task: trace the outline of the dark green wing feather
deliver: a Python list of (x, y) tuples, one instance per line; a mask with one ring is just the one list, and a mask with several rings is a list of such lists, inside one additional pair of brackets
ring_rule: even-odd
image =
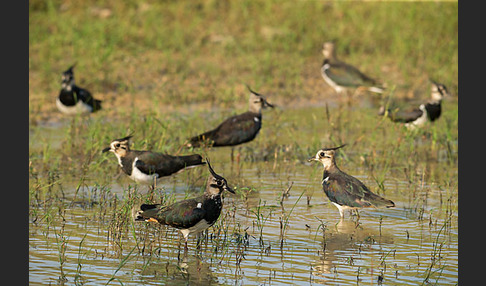
[(159, 223), (171, 226), (179, 229), (183, 229), (191, 227), (195, 225), (205, 217), (206, 211), (198, 206), (199, 203), (202, 203), (202, 199), (200, 196), (199, 198), (195, 198), (181, 201), (165, 207), (159, 206), (150, 210), (145, 210), (142, 215), (145, 218), (152, 218), (156, 219)]
[(159, 177), (168, 176), (181, 170), (187, 167), (195, 165), (201, 165), (206, 163), (202, 161), (202, 157), (200, 155), (196, 154), (184, 156), (174, 156), (166, 154), (159, 153), (147, 151), (133, 151), (138, 159), (135, 166), (141, 171), (148, 174), (152, 174), (157, 173)]
[(322, 71), (332, 80), (337, 84), (341, 86), (350, 87), (367, 86), (371, 86), (376, 85), (376, 81), (369, 77), (364, 74), (356, 68), (350, 65), (343, 63), (340, 62), (331, 64), (329, 68)]
[(94, 99), (90, 92), (87, 90), (74, 85), (72, 90), (74, 95), (77, 100), (80, 100), (91, 106), (93, 108), (93, 112), (101, 109), (101, 100)]
[(190, 140), (193, 146), (197, 147), (200, 141), (208, 140), (211, 145), (216, 147), (219, 146), (231, 146), (236, 145), (250, 141), (255, 138), (261, 127), (261, 114), (250, 112), (245, 112), (245, 113), (231, 117), (222, 122), (219, 126), (212, 130), (191, 138)]
[(323, 188), (326, 194), (332, 202), (343, 205), (360, 208), (373, 206), (378, 207), (385, 206), (389, 207), (394, 206), (394, 202), (383, 198), (373, 193), (360, 181), (356, 178), (342, 172), (338, 174), (340, 175), (334, 174), (329, 175), (329, 179), (327, 181), (323, 181)]
[(91, 94), (88, 90), (81, 88), (78, 87), (74, 85), (72, 89), (73, 91), (77, 97), (78, 100), (81, 100), (86, 103), (92, 103), (93, 98)]
[(418, 108), (413, 108), (415, 109), (407, 110), (403, 110), (397, 109), (393, 110), (389, 110), (388, 115), (388, 116), (392, 121), (406, 123), (414, 121), (421, 116), (422, 116), (423, 112)]

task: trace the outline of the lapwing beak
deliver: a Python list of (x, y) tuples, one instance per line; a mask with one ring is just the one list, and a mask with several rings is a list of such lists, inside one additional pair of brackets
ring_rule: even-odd
[(105, 153), (111, 150), (111, 147), (106, 147), (108, 148), (104, 148), (102, 151), (102, 153)]
[(233, 194), (235, 194), (235, 191), (231, 188), (228, 186), (226, 186), (225, 189), (225, 191), (227, 191)]
[(319, 160), (315, 158), (317, 157), (312, 157), (307, 160), (309, 162), (313, 161), (317, 161)]
[(274, 105), (270, 104), (266, 99), (263, 99), (264, 105), (264, 107), (269, 107), (274, 108)]
[(444, 91), (444, 95), (442, 96), (446, 97), (450, 97), (451, 95), (451, 94), (447, 89), (445, 90)]
[(254, 91), (246, 84), (245, 84), (248, 90), (252, 93), (256, 95), (260, 96), (263, 101), (263, 107), (266, 108), (264, 107), (269, 107), (274, 108), (274, 105), (271, 104), (267, 101), (266, 100), (262, 95), (263, 94), (260, 94)]

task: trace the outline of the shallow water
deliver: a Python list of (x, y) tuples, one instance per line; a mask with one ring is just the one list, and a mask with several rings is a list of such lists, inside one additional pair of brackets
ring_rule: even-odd
[[(337, 208), (331, 204), (321, 189), (322, 166), (317, 163), (309, 163), (303, 158), (286, 157), (274, 159), (271, 150), (269, 156), (258, 154), (260, 145), (253, 142), (244, 147), (234, 150), (241, 153), (241, 162), (230, 162), (229, 148), (221, 148), (208, 151), (214, 170), (226, 178), (237, 191), (237, 195), (225, 194), (224, 209), (218, 222), (208, 230), (201, 242), (200, 248), (196, 249), (196, 237), (189, 238), (189, 252), (184, 253), (180, 235), (176, 230), (151, 223), (133, 222), (118, 225), (116, 215), (129, 195), (146, 192), (146, 187), (140, 187), (122, 176), (106, 186), (100, 186), (93, 182), (95, 178), (77, 190), (76, 181), (61, 180), (62, 193), (49, 200), (31, 201), (29, 233), (29, 280), (32, 285), (59, 284), (99, 285), (108, 283), (114, 285), (212, 284), (231, 285), (311, 285), (354, 285), (358, 284), (385, 285), (416, 285), (425, 282), (441, 285), (455, 285), (458, 281), (458, 245), (457, 170), (447, 171), (455, 176), (448, 185), (438, 174), (445, 168), (457, 168), (439, 163), (441, 158), (435, 158), (435, 163), (426, 163), (427, 171), (429, 180), (420, 181), (417, 173), (413, 182), (408, 182), (400, 170), (388, 170), (384, 184), (385, 193), (379, 191), (367, 168), (358, 161), (359, 154), (353, 153), (351, 147), (343, 157), (338, 158), (340, 168), (361, 180), (374, 191), (395, 202), (396, 208), (359, 211), (359, 217), (349, 214), (341, 221)], [(172, 199), (179, 200), (199, 194), (208, 171), (203, 167), (188, 170), (158, 184), (158, 192), (170, 194)], [(313, 122), (318, 110), (311, 108), (304, 110), (287, 110), (288, 118), (303, 118), (298, 128), (303, 137), (310, 138), (320, 124)], [(257, 139), (272, 141), (279, 137), (276, 133), (294, 128), (292, 122), (279, 124), (288, 127), (261, 133)], [(269, 123), (263, 127), (262, 132), (282, 116), (264, 114)], [(282, 136), (281, 145), (290, 146), (292, 141), (286, 136)], [(110, 154), (108, 162), (116, 165), (116, 159)], [(324, 139), (318, 138), (311, 144), (318, 146)], [(113, 232), (114, 226), (120, 226), (119, 235)], [(317, 150), (312, 149), (308, 157), (313, 156)], [(282, 195), (287, 189), (289, 195), (282, 199)], [(188, 191), (188, 181), (194, 183)]]

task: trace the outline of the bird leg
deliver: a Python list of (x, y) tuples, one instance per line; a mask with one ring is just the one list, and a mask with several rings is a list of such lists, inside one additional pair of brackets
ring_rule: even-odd
[(339, 210), (340, 216), (342, 220), (344, 217), (344, 209), (342, 208), (338, 208)]
[(199, 250), (200, 250), (201, 246), (201, 233), (199, 233), (201, 232), (197, 233), (196, 240), (196, 249)]
[(181, 254), (179, 249), (178, 258), (178, 265), (181, 272), (187, 274), (187, 270), (188, 266), (187, 261), (187, 252), (185, 252), (182, 254), (183, 256), (181, 259)]
[(236, 156), (236, 162), (238, 166), (239, 166), (241, 154), (240, 153), (241, 148), (238, 148), (238, 152)]
[(360, 86), (356, 88), (352, 96), (353, 97), (358, 95), (362, 93), (363, 91), (367, 90), (367, 88), (362, 86)]
[[(357, 220), (355, 221), (359, 222), (360, 217), (359, 210), (358, 209), (354, 209), (354, 211), (356, 215)], [(352, 209), (351, 211), (353, 211)]]
[(339, 108), (341, 109), (345, 107), (349, 108), (350, 106), (351, 108), (352, 95), (347, 91), (349, 90), (345, 90), (337, 94), (339, 97)]
[(187, 241), (188, 243), (188, 235), (185, 235), (184, 238), (185, 239), (184, 252), (186, 253), (188, 250)]
[(157, 179), (154, 176), (153, 183), (154, 184), (149, 185), (149, 189), (150, 197), (149, 199), (152, 201), (153, 200), (156, 186)]
[(353, 98), (355, 95), (355, 93), (350, 93), (350, 92), (346, 90), (346, 104), (348, 108), (351, 107), (353, 99)]
[(149, 191), (148, 191), (150, 195), (149, 199), (151, 200), (149, 201), (152, 201), (154, 196), (154, 191), (155, 187), (154, 185), (150, 185), (149, 187)]
[(187, 248), (184, 248), (184, 253), (182, 255), (182, 263), (186, 265), (187, 265)]

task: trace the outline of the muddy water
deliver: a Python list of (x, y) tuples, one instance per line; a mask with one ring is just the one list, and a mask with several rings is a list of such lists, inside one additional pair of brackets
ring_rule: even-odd
[[(455, 285), (458, 281), (458, 243), (457, 178), (450, 185), (429, 181), (409, 183), (402, 173), (390, 171), (384, 183), (385, 196), (395, 202), (397, 208), (360, 211), (359, 216), (347, 214), (342, 221), (338, 212), (321, 191), (322, 166), (299, 159), (279, 160), (247, 160), (254, 149), (241, 147), (241, 163), (230, 163), (228, 147), (209, 151), (213, 167), (237, 189), (237, 195), (225, 194), (225, 207), (219, 221), (208, 231), (197, 250), (195, 237), (190, 238), (189, 251), (184, 253), (179, 233), (173, 229), (149, 223), (131, 222), (121, 231), (122, 235), (115, 238), (112, 232), (116, 214), (130, 194), (146, 192), (145, 188), (136, 186), (123, 177), (103, 187), (88, 183), (80, 188), (63, 180), (63, 193), (43, 205), (32, 202), (29, 229), (29, 280), (32, 285), (59, 284), (99, 285), (108, 283), (112, 285), (216, 284), (227, 285), (308, 285), (312, 284), (323, 285), (417, 285), (426, 282), (441, 285)], [(158, 187), (160, 192), (170, 193), (173, 199), (178, 200), (197, 195), (207, 173), (206, 169), (187, 171), (164, 181)], [(342, 169), (355, 176), (376, 191), (376, 183), (369, 175), (369, 171), (357, 163), (340, 157)], [(186, 183), (199, 174), (201, 178), (189, 192)], [(311, 133), (317, 127), (310, 124), (301, 131)], [(349, 152), (347, 158), (355, 158), (356, 154)]]

